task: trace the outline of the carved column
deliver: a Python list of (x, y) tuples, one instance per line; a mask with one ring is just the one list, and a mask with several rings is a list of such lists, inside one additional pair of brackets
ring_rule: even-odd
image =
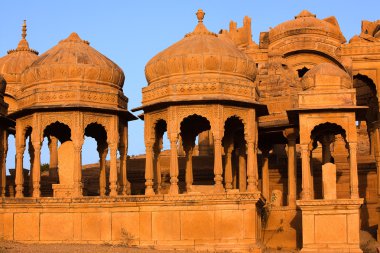
[(82, 189), (82, 181), (81, 183), (82, 177), (82, 155), (83, 137), (81, 138), (77, 137), (79, 138), (77, 138), (73, 140), (74, 150), (74, 177), (73, 188), (74, 186), (73, 192), (73, 196), (75, 197), (79, 197), (83, 196)]
[(56, 137), (52, 136), (50, 136), (48, 145), (50, 153), (49, 173), (50, 176), (57, 177), (58, 159), (58, 140)]
[(234, 147), (233, 144), (232, 140), (228, 140), (226, 144), (225, 151), (225, 189), (228, 190), (232, 189), (233, 188), (232, 181), (233, 183), (232, 166), (232, 152)]
[(245, 144), (242, 144), (238, 151), (238, 156), (239, 174), (239, 191), (241, 192), (245, 192), (247, 187), (247, 169), (246, 162), (247, 164), (246, 157), (246, 151)]
[(262, 193), (266, 200), (269, 201), (270, 195), (270, 189), (269, 166), (269, 153), (270, 149), (268, 148), (263, 148), (262, 151)]
[(24, 180), (23, 173), (23, 156), (25, 149), (25, 145), (18, 145), (16, 148), (16, 164), (15, 187), (16, 185), (15, 190), (16, 190), (15, 195), (16, 198), (20, 198), (24, 196), (23, 193), (23, 184)]
[(305, 200), (311, 199), (310, 179), (310, 164), (309, 149), (307, 144), (301, 144), (300, 146), (301, 150), (302, 168), (302, 199)]
[(248, 148), (247, 157), (247, 177), (248, 175), (247, 183), (248, 183), (247, 187), (247, 191), (250, 192), (254, 192), (258, 191), (258, 181), (257, 154), (257, 147), (256, 143), (252, 140), (248, 140), (247, 143), (247, 150)]
[(117, 196), (117, 143), (115, 142), (109, 144), (110, 150), (110, 166), (109, 181), (110, 191), (109, 196)]
[(310, 190), (311, 188), (310, 195), (311, 199), (313, 199), (315, 198), (314, 181), (314, 176), (313, 159), (313, 148), (310, 148), (309, 151), (309, 159), (310, 175)]
[(377, 193), (380, 197), (380, 132), (378, 128), (376, 128), (373, 135), (374, 137), (374, 154), (376, 163), (377, 173), (377, 182), (378, 186)]
[(1, 177), (0, 186), (0, 197), (5, 197), (6, 187), (6, 160), (8, 148), (8, 135), (5, 129), (4, 131), (3, 129), (1, 139), (2, 137), (2, 149), (0, 149), (0, 153), (1, 159), (0, 158), (1, 165), (0, 163), (1, 168), (1, 172), (0, 177)]
[(222, 169), (222, 144), (220, 136), (217, 135), (219, 134), (214, 134), (214, 183), (215, 181), (214, 190), (217, 194), (218, 193), (224, 192), (224, 190), (222, 182), (223, 179), (222, 174), (223, 173)]
[(169, 138), (170, 142), (170, 184), (171, 182), (169, 193), (174, 195), (179, 193), (178, 184), (178, 147), (177, 149), (178, 135), (174, 133), (172, 134), (171, 134)]
[(99, 177), (99, 195), (101, 196), (105, 196), (106, 194), (106, 157), (108, 152), (108, 148), (107, 145), (103, 145), (98, 145), (99, 161), (100, 174)]
[(349, 142), (349, 147), (350, 167), (350, 185), (351, 197), (352, 199), (359, 198), (358, 187), (358, 180), (357, 161), (357, 143), (353, 142)]
[(38, 137), (36, 138), (34, 138), (33, 142), (32, 142), (34, 150), (33, 166), (32, 179), (33, 177), (32, 183), (33, 181), (33, 197), (38, 198), (40, 197), (40, 178), (41, 164), (40, 160), (41, 150), (41, 143)]
[(34, 165), (35, 151), (34, 146), (32, 142), (32, 138), (30, 135), (29, 140), (28, 147), (28, 151), (30, 159), (30, 164), (29, 181), (29, 196), (32, 196), (33, 194), (33, 185), (34, 177), (33, 175)]
[(295, 207), (296, 205), (297, 187), (297, 159), (296, 148), (297, 130), (293, 128), (291, 129), (286, 129), (284, 132), (284, 136), (287, 138), (288, 142), (287, 148), (288, 152), (287, 151), (288, 159), (288, 206)]
[(145, 174), (145, 195), (153, 195), (155, 194), (153, 188), (153, 142), (149, 141), (146, 141), (145, 143), (146, 151), (146, 155)]
[(192, 161), (193, 149), (194, 148), (190, 147), (186, 150), (186, 167), (185, 174), (186, 188), (187, 192), (190, 192), (193, 184), (193, 170)]
[(131, 187), (130, 183), (127, 178), (127, 160), (128, 140), (127, 125), (123, 125), (121, 129), (120, 138), (119, 153), (120, 151), (120, 169), (119, 178), (120, 194), (122, 195), (126, 195), (131, 193)]
[(154, 174), (154, 190), (158, 193), (162, 192), (161, 191), (161, 187), (162, 181), (161, 175), (160, 156), (161, 151), (162, 147), (162, 137), (159, 137), (156, 141), (153, 148), (154, 152), (153, 166)]

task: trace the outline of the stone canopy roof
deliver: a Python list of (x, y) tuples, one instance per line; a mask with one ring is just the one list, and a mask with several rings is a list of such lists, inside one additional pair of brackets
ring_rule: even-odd
[(337, 21), (335, 17), (331, 17), (324, 19), (318, 19), (315, 14), (313, 14), (306, 10), (302, 10), (297, 16), (296, 15), (294, 20), (290, 20), (282, 23), (278, 25), (269, 31), (269, 39), (271, 43), (273, 42), (289, 36), (301, 34), (310, 34), (327, 36), (335, 39), (342, 43), (346, 41), (341, 31)]
[(103, 55), (89, 45), (89, 42), (82, 40), (76, 33), (72, 33), (69, 37), (61, 41), (55, 46), (41, 55), (23, 74), (23, 81), (24, 89), (37, 84), (55, 81), (76, 82), (98, 84), (112, 86), (118, 89), (121, 89), (124, 83), (124, 74), (120, 67)]
[(252, 80), (255, 78), (255, 63), (243, 52), (236, 47), (233, 42), (226, 39), (222, 39), (207, 29), (203, 23), (204, 11), (198, 11), (197, 15), (198, 19), (198, 23), (193, 32), (186, 34), (184, 38), (161, 52), (152, 58), (147, 64), (145, 70), (146, 77), (149, 84), (154, 82), (159, 79), (176, 75), (188, 75), (194, 73), (207, 72), (236, 75)]

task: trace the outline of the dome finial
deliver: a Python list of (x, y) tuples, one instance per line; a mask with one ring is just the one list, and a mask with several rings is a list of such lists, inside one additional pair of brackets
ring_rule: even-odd
[(27, 28), (26, 21), (25, 19), (22, 26), (22, 38), (25, 39), (27, 35), (26, 30), (27, 32)]
[(202, 9), (199, 9), (196, 14), (198, 21), (198, 23), (203, 23), (204, 15), (205, 17), (205, 11), (204, 13)]

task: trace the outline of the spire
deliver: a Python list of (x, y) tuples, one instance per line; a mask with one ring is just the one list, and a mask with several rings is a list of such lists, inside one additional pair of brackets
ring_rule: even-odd
[(210, 35), (217, 36), (216, 34), (209, 31), (208, 30), (203, 23), (204, 15), (205, 17), (205, 12), (201, 9), (200, 9), (195, 13), (198, 20), (198, 23), (193, 32), (186, 34), (185, 37), (188, 37), (194, 35)]
[(310, 17), (314, 17), (315, 19), (316, 15), (314, 14), (313, 14), (307, 10), (302, 10), (296, 17), (295, 15), (295, 19), (300, 18)]
[(205, 17), (205, 11), (204, 13), (202, 9), (199, 9), (196, 14), (198, 21), (198, 23), (203, 23), (204, 15)]
[(26, 34), (27, 29), (26, 20), (24, 20), (22, 27), (22, 38), (25, 39), (26, 39), (27, 33)]
[(38, 52), (34, 50), (29, 48), (29, 45), (26, 39), (27, 33), (26, 34), (27, 30), (26, 20), (23, 21), (22, 30), (22, 35), (21, 33), (22, 38), (19, 42), (17, 48), (12, 50), (10, 50), (9, 49), (8, 54), (19, 51), (29, 51), (33, 53), (38, 55)]

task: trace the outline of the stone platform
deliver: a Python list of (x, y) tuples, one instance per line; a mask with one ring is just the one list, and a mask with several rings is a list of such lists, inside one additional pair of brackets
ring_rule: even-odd
[(260, 194), (240, 193), (242, 194), (200, 194), (194, 195), (190, 194), (176, 195), (134, 196), (65, 198), (2, 198), (0, 213), (0, 237), (9, 240), (24, 242), (59, 243), (89, 243), (98, 244), (105, 243), (118, 244), (128, 240), (130, 244), (140, 247), (153, 247), (159, 249), (229, 250), (240, 252), (260, 252), (261, 234), (261, 221), (260, 214), (263, 203)]
[(346, 199), (324, 200), (319, 199), (317, 200), (298, 200), (297, 205), (302, 211), (303, 246), (301, 252), (314, 253), (328, 252), (335, 253), (361, 253), (359, 236), (360, 226), (360, 207), (363, 203), (363, 199)]

